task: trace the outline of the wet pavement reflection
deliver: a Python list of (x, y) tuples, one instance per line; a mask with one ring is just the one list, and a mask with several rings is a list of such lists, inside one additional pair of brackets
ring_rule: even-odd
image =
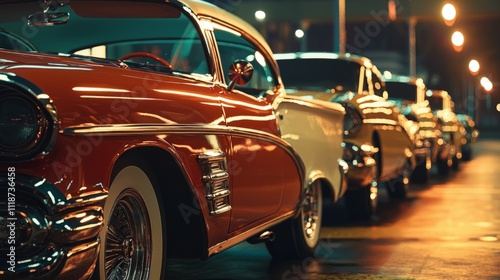
[(324, 216), (321, 240), (314, 257), (298, 261), (274, 262), (263, 244), (254, 245), (245, 243), (236, 246), (205, 261), (180, 260), (170, 261), (168, 267), (168, 279), (351, 279), (500, 279), (500, 140), (492, 139), (480, 139), (474, 148), (472, 161), (462, 162), (458, 171), (453, 173), (447, 178), (440, 178), (435, 175), (427, 185), (412, 185), (409, 197), (402, 200), (390, 200), (382, 188), (381, 192), (378, 215), (370, 221), (352, 221), (342, 202), (327, 208)]

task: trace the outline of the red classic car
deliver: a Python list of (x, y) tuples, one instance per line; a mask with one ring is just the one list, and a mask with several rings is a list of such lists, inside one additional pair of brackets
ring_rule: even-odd
[(245, 240), (264, 241), (273, 257), (304, 257), (312, 255), (319, 239), (323, 196), (336, 200), (346, 191), (346, 164), (342, 159), (342, 127), (344, 110), (341, 106), (287, 96), (269, 46), (253, 27), (227, 12), (203, 1), (9, 1), (0, 3), (0, 118), (0, 277), (8, 279), (85, 279), (91, 277), (106, 279), (165, 279), (167, 258), (207, 258)]

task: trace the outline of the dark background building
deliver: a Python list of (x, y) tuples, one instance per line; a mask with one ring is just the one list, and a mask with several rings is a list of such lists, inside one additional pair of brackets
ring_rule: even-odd
[[(382, 71), (386, 70), (396, 74), (408, 75), (410, 71), (409, 62), (411, 25), (415, 27), (416, 75), (423, 78), (429, 88), (445, 89), (450, 92), (455, 102), (457, 112), (468, 113), (468, 96), (475, 96), (474, 114), (480, 127), (498, 127), (500, 115), (496, 107), (499, 102), (500, 72), (500, 1), (492, 0), (453, 0), (446, 1), (422, 0), (345, 0), (346, 25), (345, 30), (346, 38), (345, 51), (369, 57)], [(335, 24), (337, 15), (334, 8), (336, 0), (209, 0), (213, 3), (241, 17), (256, 27), (265, 37), (275, 52), (316, 51), (334, 51)], [(441, 12), (444, 3), (451, 3), (456, 7), (457, 15), (453, 25), (449, 26), (444, 22)], [(458, 30), (464, 34), (465, 42), (461, 50), (457, 51), (451, 42), (452, 33)], [(483, 76), (488, 77), (493, 84), (493, 90), (487, 94), (480, 85), (478, 80)], [(469, 72), (468, 65), (471, 58), (480, 62), (480, 71), (475, 77)], [(389, 2), (392, 2), (396, 16), (392, 21), (389, 17)], [(267, 17), (260, 20), (255, 17), (255, 11), (263, 11)], [(300, 38), (294, 34), (299, 29), (303, 31), (304, 36)]]

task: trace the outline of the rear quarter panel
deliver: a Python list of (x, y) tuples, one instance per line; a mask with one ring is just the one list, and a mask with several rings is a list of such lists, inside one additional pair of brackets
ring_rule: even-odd
[(338, 160), (342, 158), (343, 125), (344, 109), (340, 104), (330, 102), (315, 100), (309, 100), (299, 97), (285, 96), (277, 108), (277, 113), (279, 116), (279, 123), (283, 139), (291, 144), (301, 157), (306, 168), (306, 180), (317, 179), (314, 177), (322, 177), (330, 182), (334, 188), (335, 200), (346, 190), (340, 190), (342, 177), (338, 167)]

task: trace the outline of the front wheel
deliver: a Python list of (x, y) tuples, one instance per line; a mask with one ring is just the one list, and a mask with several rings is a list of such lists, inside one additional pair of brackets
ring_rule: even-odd
[(392, 198), (401, 199), (406, 198), (409, 192), (409, 187), (410, 175), (411, 171), (409, 167), (409, 164), (405, 164), (401, 173), (398, 177), (394, 179), (387, 182), (387, 189), (389, 197)]
[(313, 255), (319, 240), (321, 225), (323, 203), (321, 189), (321, 183), (315, 180), (308, 188), (304, 199), (301, 206), (299, 216), (296, 218), (288, 220), (280, 224), (273, 229), (276, 237), (273, 241), (266, 241), (266, 246), (273, 258), (280, 259), (302, 259)]
[(349, 213), (354, 219), (359, 220), (367, 220), (372, 218), (376, 213), (377, 206), (378, 204), (377, 200), (378, 194), (377, 183), (375, 182), (367, 186), (364, 186), (358, 189), (352, 190), (348, 190), (345, 195), (345, 200)]
[(417, 164), (411, 176), (411, 182), (424, 184), (428, 182), (429, 181), (432, 164), (430, 153), (427, 153), (425, 157), (423, 158), (418, 158), (417, 160)]
[(445, 177), (449, 175), (453, 160), (451, 156), (446, 157), (445, 159), (439, 158), (438, 159), (436, 162), (438, 168), (438, 172), (440, 176)]
[(158, 196), (154, 187), (155, 181), (145, 164), (125, 164), (118, 172), (112, 181), (104, 208), (104, 228), (100, 234), (101, 244), (97, 268), (94, 274), (98, 275), (100, 279), (135, 279), (161, 279), (163, 258), (165, 253), (164, 246), (165, 242)]

